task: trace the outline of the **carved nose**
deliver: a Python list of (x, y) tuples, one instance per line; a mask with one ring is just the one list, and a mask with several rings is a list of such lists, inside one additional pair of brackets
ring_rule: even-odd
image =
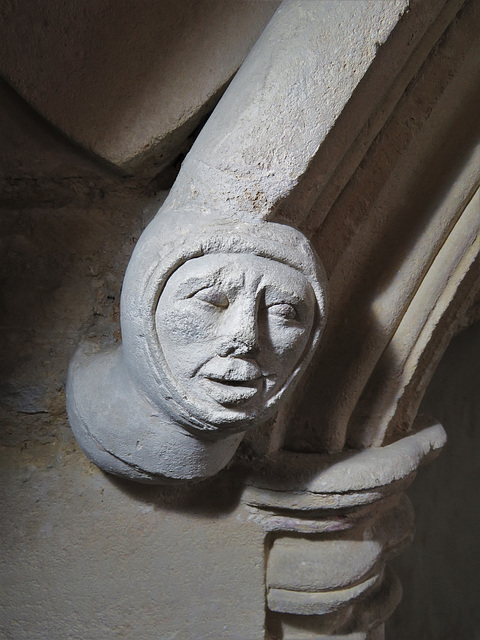
[(251, 312), (247, 313), (243, 311), (231, 318), (230, 326), (224, 341), (221, 355), (254, 355), (258, 350), (258, 329), (255, 314)]

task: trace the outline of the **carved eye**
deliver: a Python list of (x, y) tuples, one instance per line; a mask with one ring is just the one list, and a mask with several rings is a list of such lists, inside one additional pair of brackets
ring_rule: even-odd
[(203, 302), (215, 307), (222, 309), (226, 309), (229, 305), (229, 301), (227, 297), (224, 293), (213, 288), (206, 288), (195, 293), (192, 297)]
[(292, 320), (297, 320), (298, 316), (297, 310), (294, 305), (287, 303), (280, 303), (268, 306), (268, 312), (274, 315), (283, 319)]

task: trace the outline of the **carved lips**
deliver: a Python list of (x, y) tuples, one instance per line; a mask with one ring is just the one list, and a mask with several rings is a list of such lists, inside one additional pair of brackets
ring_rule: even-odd
[(251, 398), (263, 389), (264, 376), (261, 369), (254, 360), (241, 357), (226, 357), (216, 356), (210, 360), (199, 370), (198, 375), (202, 377), (205, 382), (205, 389), (210, 396), (221, 404), (229, 405), (241, 403)]

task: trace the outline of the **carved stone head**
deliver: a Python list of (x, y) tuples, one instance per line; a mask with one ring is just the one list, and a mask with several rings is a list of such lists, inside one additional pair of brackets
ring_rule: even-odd
[(122, 332), (126, 365), (131, 374), (152, 400), (167, 407), (187, 430), (216, 437), (243, 431), (266, 420), (278, 410), (279, 404), (306, 366), (318, 342), (325, 319), (325, 278), (323, 270), (307, 239), (292, 227), (270, 222), (213, 225), (198, 229), (160, 252), (140, 287), (125, 287), (122, 302)]
[(182, 219), (157, 216), (142, 235), (131, 258), (123, 286), (121, 306), (122, 346), (102, 350), (81, 345), (72, 361), (67, 382), (67, 406), (73, 431), (88, 456), (102, 469), (140, 481), (159, 482), (205, 478), (218, 472), (232, 457), (246, 431), (273, 416), (310, 361), (325, 323), (325, 272), (306, 238), (292, 227), (269, 222), (200, 221), (191, 214)]

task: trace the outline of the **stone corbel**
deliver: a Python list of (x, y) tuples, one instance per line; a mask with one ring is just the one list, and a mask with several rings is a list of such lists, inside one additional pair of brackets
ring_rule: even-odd
[[(198, 479), (214, 475), (230, 461), (246, 431), (270, 419), (285, 403), (312, 358), (326, 319), (326, 279), (324, 270), (307, 237), (290, 226), (301, 220), (297, 205), (277, 211), (295, 189), (357, 86), (375, 59), (379, 43), (386, 41), (408, 1), (380, 2), (373, 13), (368, 2), (344, 5), (292, 1), (283, 3), (243, 65), (187, 157), (169, 197), (139, 241), (129, 265), (122, 290), (121, 309), (122, 345), (109, 348), (81, 344), (71, 364), (67, 384), (67, 405), (71, 426), (88, 456), (105, 471), (144, 482), (163, 482)], [(362, 49), (351, 55), (350, 32), (362, 37)], [(193, 288), (185, 283), (197, 268), (203, 275)], [(237, 326), (224, 329), (217, 321), (222, 317)], [(255, 344), (239, 334), (253, 331)], [(337, 35), (335, 51), (330, 48), (332, 30)], [(217, 313), (207, 318), (206, 304)], [(344, 150), (340, 146), (335, 153), (337, 160)], [(256, 286), (255, 295), (246, 289)]]
[[(71, 426), (89, 457), (104, 470), (139, 481), (163, 483), (212, 477), (232, 459), (243, 436), (248, 440), (255, 460), (243, 501), (265, 534), (267, 627), (270, 638), (338, 638), (378, 640), (383, 635), (382, 625), (399, 598), (399, 586), (385, 562), (412, 537), (412, 517), (404, 492), (419, 466), (442, 447), (446, 437), (440, 425), (411, 428), (422, 394), (451, 336), (462, 324), (480, 281), (479, 211), (480, 157), (475, 96), (478, 91), (480, 15), (478, 2), (430, 0), (421, 6), (401, 0), (338, 2), (284, 1), (246, 60), (189, 153), (166, 202), (139, 241), (125, 276), (121, 305), (122, 346), (81, 345), (71, 365), (66, 391)], [(256, 445), (255, 427), (270, 421), (278, 413), (266, 446)], [(328, 280), (329, 314), (321, 342), (325, 319)], [(220, 327), (232, 311), (229, 331)]]

